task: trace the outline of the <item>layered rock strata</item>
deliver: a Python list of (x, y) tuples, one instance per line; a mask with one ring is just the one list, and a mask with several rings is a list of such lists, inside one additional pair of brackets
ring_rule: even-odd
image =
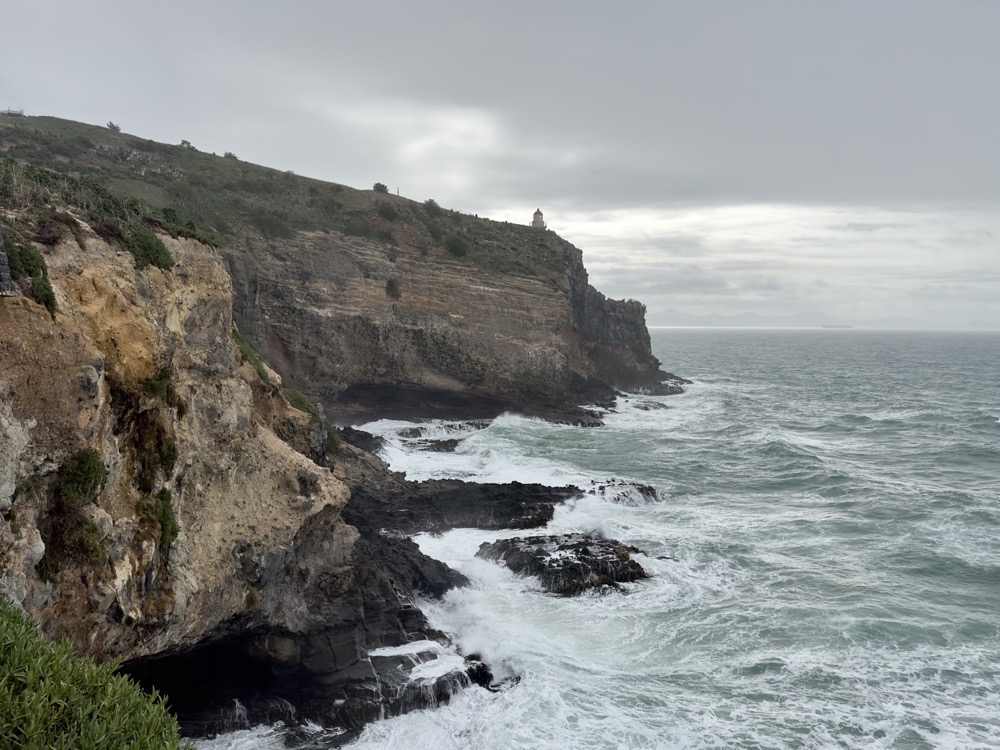
[[(609, 403), (617, 389), (640, 389), (659, 394), (679, 392), (683, 380), (662, 371), (651, 351), (642, 303), (610, 300), (590, 286), (580, 250), (554, 234), (455, 215), (456, 232), (472, 235), (478, 264), (437, 250), (431, 253), (413, 227), (387, 224), (396, 244), (333, 233), (300, 233), (292, 240), (263, 240), (245, 236), (223, 250), (235, 285), (234, 313), (241, 330), (249, 335), (290, 384), (322, 400), (328, 416), (344, 424), (378, 417), (490, 418), (508, 409), (559, 421), (600, 424), (598, 415), (572, 407), (579, 403)], [(522, 257), (521, 272), (493, 270), (489, 263), (512, 251)]]

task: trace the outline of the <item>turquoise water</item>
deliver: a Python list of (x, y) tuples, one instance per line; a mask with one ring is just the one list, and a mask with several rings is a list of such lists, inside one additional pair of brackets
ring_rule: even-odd
[[(428, 432), (464, 438), (456, 454), (423, 454), (397, 435), (403, 423), (381, 422), (369, 427), (391, 438), (386, 458), (413, 478), (440, 476), (590, 485), (614, 477), (654, 484), (661, 501), (643, 504), (591, 492), (557, 512), (552, 531), (598, 531), (644, 549), (640, 561), (654, 577), (617, 593), (565, 599), (543, 595), (536, 583), (473, 557), (479, 543), (503, 535), (466, 529), (417, 539), (425, 551), (466, 572), (473, 585), (425, 606), (435, 624), (521, 683), (499, 695), (472, 688), (445, 707), (374, 724), (354, 746), (361, 748), (1000, 748), (1000, 334), (680, 329), (653, 331), (654, 350), (668, 368), (696, 381), (683, 396), (628, 397), (598, 430), (561, 426), (506, 415), (484, 430), (437, 423)], [(277, 747), (270, 733), (259, 730), (210, 747)]]

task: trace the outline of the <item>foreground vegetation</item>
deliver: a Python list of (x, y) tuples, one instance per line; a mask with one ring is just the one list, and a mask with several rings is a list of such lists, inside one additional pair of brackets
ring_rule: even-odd
[(176, 720), (168, 711), (161, 696), (147, 695), (127, 678), (115, 674), (113, 664), (100, 665), (75, 656), (68, 643), (48, 644), (38, 629), (6, 600), (0, 597), (0, 747), (28, 750), (137, 750), (189, 748), (190, 744), (181, 741)]

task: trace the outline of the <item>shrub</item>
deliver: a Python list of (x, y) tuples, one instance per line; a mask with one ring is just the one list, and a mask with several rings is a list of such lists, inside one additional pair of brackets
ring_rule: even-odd
[(360, 217), (351, 217), (343, 226), (342, 233), (349, 236), (353, 236), (365, 238), (369, 238), (374, 237), (375, 233), (371, 226)]
[(149, 265), (153, 265), (164, 270), (170, 270), (175, 263), (172, 256), (163, 243), (150, 229), (141, 224), (133, 228), (126, 239), (126, 247), (135, 259), (136, 268), (143, 268)]
[(324, 447), (327, 452), (338, 450), (341, 446), (343, 441), (340, 432), (338, 428), (324, 421), (323, 426), (326, 438)]
[(48, 271), (43, 257), (39, 251), (30, 245), (12, 244), (8, 249), (8, 260), (12, 278), (30, 278), (36, 275), (46, 275)]
[(107, 127), (114, 132), (121, 132), (121, 127), (117, 124), (112, 121), (107, 122)]
[(31, 287), (31, 293), (34, 300), (45, 307), (53, 318), (56, 310), (56, 300), (54, 291), (47, 277), (40, 275), (32, 276)]
[(396, 208), (390, 204), (382, 202), (378, 204), (377, 213), (384, 219), (388, 221), (394, 221), (398, 218), (399, 214)]
[(439, 204), (433, 199), (427, 199), (424, 203), (424, 209), (428, 216), (432, 218), (437, 218), (443, 215), (443, 211)]
[(376, 182), (373, 187), (373, 191), (380, 193), (388, 193), (388, 189), (386, 185), (380, 182)]
[(394, 299), (399, 299), (401, 295), (399, 284), (396, 279), (388, 279), (385, 286), (385, 291), (388, 296)]
[(441, 242), (444, 236), (443, 230), (435, 223), (427, 223), (426, 226), (428, 232), (434, 242)]
[(163, 748), (167, 750), (191, 747), (181, 740), (176, 720), (169, 712), (163, 698), (157, 694), (147, 695), (128, 678), (117, 674), (113, 663), (98, 665), (91, 660), (75, 656), (69, 643), (48, 644), (38, 629), (7, 601), (0, 596), (0, 746), (42, 750), (89, 750), (125, 748)]
[(171, 371), (169, 367), (162, 367), (153, 377), (140, 379), (140, 384), (144, 392), (148, 395), (155, 398), (163, 397), (168, 391), (171, 381)]
[(453, 255), (457, 257), (462, 257), (466, 255), (468, 250), (467, 243), (459, 236), (451, 235), (453, 236), (449, 236), (445, 244), (446, 249)]
[(89, 502), (96, 502), (97, 496), (105, 479), (106, 471), (98, 451), (89, 447), (76, 452), (69, 457), (60, 469), (56, 491), (59, 499), (66, 509), (77, 509)]
[(251, 221), (258, 230), (267, 238), (275, 239), (284, 238), (290, 238), (294, 236), (294, 232), (288, 226), (280, 215), (271, 212), (256, 212), (251, 217)]

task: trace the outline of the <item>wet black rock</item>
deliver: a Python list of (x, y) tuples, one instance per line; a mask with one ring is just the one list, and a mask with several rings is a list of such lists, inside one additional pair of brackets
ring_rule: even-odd
[(414, 445), (423, 450), (434, 452), (454, 452), (462, 440), (455, 438), (451, 439), (425, 439), (414, 441)]
[(625, 545), (618, 541), (582, 534), (568, 534), (507, 539), (481, 544), (476, 557), (502, 562), (516, 573), (538, 577), (546, 591), (561, 595), (574, 595), (593, 588), (616, 587), (619, 583), (635, 581), (648, 577), (648, 573), (631, 556), (642, 551), (635, 547)]
[(378, 454), (384, 446), (385, 440), (381, 437), (365, 431), (348, 426), (340, 428), (339, 432), (342, 439), (346, 442), (362, 450), (372, 454)]
[(369, 528), (394, 531), (404, 534), (427, 532), (437, 533), (455, 528), (524, 529), (542, 527), (552, 519), (555, 505), (580, 494), (579, 489), (570, 486), (555, 488), (542, 485), (513, 482), (506, 484), (478, 484), (452, 480), (428, 480), (372, 490), (363, 486), (354, 487), (351, 499), (341, 513), (344, 520), (362, 530)]
[(642, 505), (661, 500), (657, 491), (652, 485), (613, 478), (603, 481), (592, 481), (588, 492), (612, 502), (630, 506)]

